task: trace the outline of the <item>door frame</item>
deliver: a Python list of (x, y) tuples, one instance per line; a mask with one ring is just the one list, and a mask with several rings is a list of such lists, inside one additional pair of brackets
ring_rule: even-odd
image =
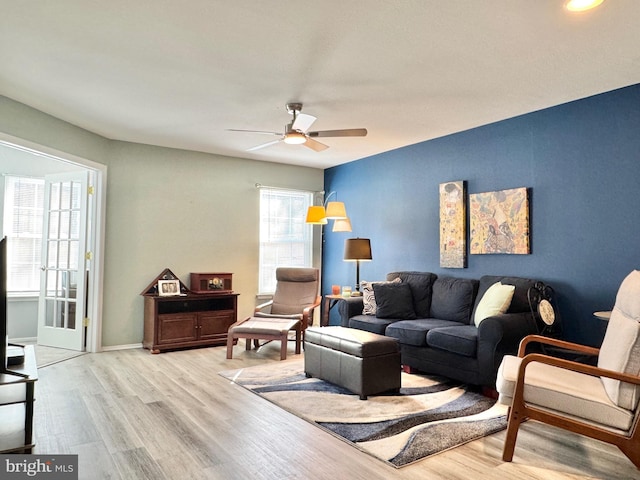
[(87, 250), (93, 252), (92, 268), (89, 272), (89, 282), (87, 308), (87, 315), (90, 321), (86, 331), (86, 352), (100, 352), (102, 348), (103, 281), (104, 277), (104, 256), (106, 213), (107, 166), (66, 152), (61, 151), (17, 137), (0, 132), (0, 144), (54, 160), (82, 167), (92, 171), (94, 179), (93, 188), (94, 199), (90, 204), (87, 214), (90, 219), (93, 233), (88, 239)]

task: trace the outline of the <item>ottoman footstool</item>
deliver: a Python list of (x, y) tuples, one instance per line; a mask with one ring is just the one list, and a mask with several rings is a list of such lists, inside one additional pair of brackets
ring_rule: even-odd
[(242, 338), (246, 338), (246, 350), (250, 350), (252, 340), (256, 342), (256, 348), (258, 340), (280, 340), (281, 344), (280, 360), (286, 359), (287, 353), (288, 332), (295, 329), (296, 334), (295, 353), (300, 354), (302, 330), (300, 320), (282, 319), (269, 319), (250, 317), (230, 326), (227, 336), (227, 360), (232, 358), (234, 342), (238, 339)]
[(305, 354), (304, 359), (306, 376), (319, 378), (343, 387), (359, 395), (361, 400), (366, 400), (367, 396), (393, 390), (398, 391), (401, 386), (400, 348), (397, 339), (360, 330), (336, 326), (307, 328), (304, 341)]

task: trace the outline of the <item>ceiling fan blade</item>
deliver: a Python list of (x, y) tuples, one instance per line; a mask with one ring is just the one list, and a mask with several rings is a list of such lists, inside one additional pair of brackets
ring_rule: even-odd
[(319, 152), (329, 148), (328, 145), (326, 145), (310, 138), (307, 138), (306, 142), (303, 145), (317, 152)]
[(281, 133), (266, 131), (247, 130), (241, 129), (227, 129), (227, 131), (241, 132), (250, 133), (262, 134), (273, 135), (281, 136), (283, 134)]
[(269, 142), (259, 145), (252, 147), (246, 150), (247, 151), (253, 151), (261, 149), (278, 143), (282, 141), (282, 139), (280, 139), (273, 141)]
[(293, 123), (292, 128), (299, 131), (306, 132), (316, 120), (316, 117), (306, 114), (298, 113), (294, 122)]
[(308, 132), (307, 136), (311, 137), (348, 137), (367, 136), (367, 129), (363, 128), (358, 128), (356, 129), (351, 129), (331, 130)]

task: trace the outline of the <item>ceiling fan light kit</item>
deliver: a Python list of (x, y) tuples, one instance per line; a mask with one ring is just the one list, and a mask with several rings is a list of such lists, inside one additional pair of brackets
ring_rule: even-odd
[(302, 107), (302, 103), (287, 103), (285, 106), (288, 113), (293, 116), (292, 122), (286, 125), (284, 134), (273, 132), (252, 130), (228, 129), (231, 131), (264, 134), (280, 136), (279, 139), (249, 148), (247, 151), (255, 151), (282, 142), (291, 145), (302, 145), (315, 151), (320, 152), (330, 147), (312, 138), (313, 137), (355, 137), (367, 135), (367, 130), (364, 128), (333, 130), (317, 131), (307, 131), (315, 121), (316, 117), (306, 114), (301, 113)]
[(307, 140), (306, 136), (303, 133), (295, 131), (290, 131), (292, 132), (287, 132), (284, 137), (283, 141), (288, 144), (302, 144), (306, 142)]
[(589, 10), (594, 8), (600, 5), (605, 0), (569, 0), (565, 3), (565, 7), (568, 11), (575, 12), (581, 12)]

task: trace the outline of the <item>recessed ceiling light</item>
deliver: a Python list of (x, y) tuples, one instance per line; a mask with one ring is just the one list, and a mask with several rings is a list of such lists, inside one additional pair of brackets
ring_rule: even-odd
[(572, 12), (580, 12), (588, 10), (596, 7), (600, 5), (605, 0), (568, 0), (565, 4), (566, 9)]

